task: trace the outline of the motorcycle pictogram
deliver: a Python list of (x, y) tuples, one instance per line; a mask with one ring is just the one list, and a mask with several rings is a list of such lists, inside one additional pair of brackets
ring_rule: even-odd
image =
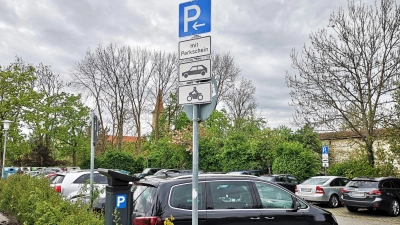
[(203, 100), (201, 99), (203, 99), (203, 95), (196, 90), (196, 87), (193, 87), (193, 91), (191, 92), (189, 92), (189, 94), (187, 98), (187, 102), (188, 100), (189, 102), (193, 99)]

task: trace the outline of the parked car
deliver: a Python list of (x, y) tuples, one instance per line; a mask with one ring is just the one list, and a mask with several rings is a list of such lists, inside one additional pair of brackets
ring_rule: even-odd
[(272, 174), (274, 175), (270, 175), (260, 176), (260, 178), (276, 183), (286, 188), (292, 192), (293, 193), (295, 193), (296, 184), (297, 186), (300, 182), (299, 183), (299, 179), (292, 175), (288, 174)]
[(341, 198), (348, 211), (352, 212), (356, 212), (360, 208), (366, 208), (370, 210), (374, 210), (375, 209), (387, 212), (389, 216), (398, 216), (400, 211), (400, 179), (395, 177), (378, 177), (374, 178), (362, 177), (356, 177), (349, 182), (342, 190), (342, 194)]
[[(254, 176), (242, 175), (220, 174), (200, 174), (197, 193), (198, 197), (198, 224), (250, 224), (255, 222), (261, 224), (315, 224), (336, 225), (338, 224), (332, 213), (308, 203), (281, 186)], [(188, 175), (169, 179), (157, 180), (142, 180), (136, 183), (132, 186), (133, 196), (133, 211), (132, 216), (134, 225), (143, 224), (162, 225), (164, 218), (168, 218), (171, 214), (175, 219), (173, 223), (176, 225), (190, 224), (192, 219), (192, 176)]]
[[(74, 171), (76, 172), (64, 173), (66, 172), (61, 173), (57, 173), (57, 175), (49, 185), (54, 188), (57, 192), (61, 193), (62, 197), (66, 199), (71, 199), (79, 197), (83, 195), (89, 195), (90, 191), (88, 185), (90, 181), (90, 171)], [(95, 171), (93, 177), (94, 187), (101, 191), (108, 185), (107, 177)], [(105, 193), (102, 194), (105, 196)]]
[(146, 176), (145, 179), (162, 179), (174, 177), (182, 175), (181, 171), (176, 169), (162, 169), (158, 171), (153, 175)]
[(266, 174), (266, 171), (262, 170), (234, 170), (236, 171), (231, 171), (226, 174), (246, 175), (250, 175), (259, 176)]
[(341, 176), (316, 176), (308, 179), (296, 186), (295, 194), (309, 202), (313, 203), (326, 204), (330, 207), (334, 208), (340, 206), (340, 201), (341, 191), (344, 186), (349, 182), (349, 179)]
[(141, 178), (151, 175), (153, 175), (160, 170), (162, 169), (160, 168), (148, 168), (144, 169), (141, 173), (139, 173), (133, 175), (139, 178)]

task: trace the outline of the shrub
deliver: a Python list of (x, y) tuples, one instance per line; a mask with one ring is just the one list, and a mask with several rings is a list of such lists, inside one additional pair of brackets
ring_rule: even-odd
[(352, 159), (349, 160), (331, 165), (328, 169), (328, 174), (331, 175), (344, 176), (351, 179), (352, 178), (359, 176), (370, 176), (372, 177), (377, 176), (377, 172), (370, 164), (369, 165), (365, 159), (361, 159), (351, 160)]
[(274, 161), (272, 169), (275, 174), (282, 173), (291, 174), (297, 177), (301, 180), (304, 180), (308, 178), (316, 175), (321, 165), (318, 159), (318, 155), (310, 149), (305, 149), (301, 143), (297, 142), (287, 142), (280, 145), (277, 150), (277, 156)]
[(75, 204), (62, 200), (61, 196), (50, 187), (47, 178), (37, 178), (26, 175), (17, 174), (7, 177), (7, 179), (0, 181), (0, 211), (13, 215), (21, 222), (25, 225), (35, 224), (39, 225), (64, 224), (73, 224), (102, 225), (104, 224), (104, 220), (101, 215), (91, 211), (84, 204), (79, 207), (79, 203)]

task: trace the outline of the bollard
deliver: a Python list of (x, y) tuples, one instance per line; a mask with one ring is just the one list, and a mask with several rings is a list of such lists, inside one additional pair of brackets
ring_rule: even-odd
[(128, 183), (141, 180), (135, 177), (129, 176), (112, 170), (104, 169), (98, 169), (98, 172), (106, 176), (108, 181), (108, 185), (106, 188), (105, 211), (105, 225), (113, 225), (120, 224), (125, 225), (132, 224), (132, 203), (133, 199), (131, 189), (132, 185)]

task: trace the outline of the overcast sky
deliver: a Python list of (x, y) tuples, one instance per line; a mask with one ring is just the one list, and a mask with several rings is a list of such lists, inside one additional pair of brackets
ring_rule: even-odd
[[(0, 6), (0, 65), (7, 66), (15, 60), (15, 56), (19, 56), (26, 62), (37, 65), (41, 62), (52, 67), (53, 72), (67, 78), (74, 63), (82, 60), (88, 49), (94, 50), (99, 44), (106, 45), (114, 42), (118, 46), (144, 47), (149, 49), (164, 50), (170, 52), (178, 52), (178, 42), (190, 38), (178, 38), (178, 30), (179, 4), (188, 1), (184, 0), (37, 0), (2, 0)], [(295, 110), (289, 104), (290, 100), (289, 91), (285, 83), (285, 74), (295, 72), (291, 66), (290, 51), (294, 48), (300, 51), (304, 44), (309, 45), (308, 37), (311, 32), (327, 27), (330, 15), (341, 7), (347, 8), (347, 0), (212, 0), (212, 31), (204, 34), (212, 36), (212, 51), (220, 53), (229, 51), (242, 71), (241, 75), (252, 81), (256, 88), (256, 97), (259, 104), (259, 115), (267, 119), (269, 128), (284, 125), (294, 128), (290, 122)]]

